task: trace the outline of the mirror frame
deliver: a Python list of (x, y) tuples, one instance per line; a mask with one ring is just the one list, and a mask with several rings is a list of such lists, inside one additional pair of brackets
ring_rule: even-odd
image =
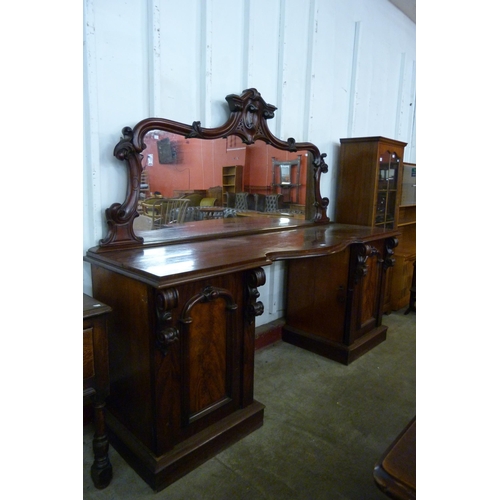
[(144, 243), (144, 238), (136, 235), (133, 228), (134, 219), (139, 215), (137, 210), (139, 201), (140, 179), (143, 168), (142, 163), (143, 157), (141, 153), (147, 147), (143, 140), (148, 131), (160, 130), (181, 135), (185, 138), (193, 138), (209, 140), (225, 138), (231, 135), (238, 136), (247, 146), (259, 140), (280, 150), (295, 152), (303, 150), (311, 153), (313, 172), (313, 191), (315, 212), (312, 221), (316, 223), (326, 223), (330, 221), (325, 213), (330, 199), (321, 197), (320, 188), (320, 176), (329, 170), (324, 161), (326, 154), (322, 154), (314, 144), (307, 142), (297, 142), (292, 137), (284, 142), (273, 135), (267, 125), (267, 120), (273, 118), (276, 107), (266, 103), (256, 89), (252, 88), (243, 91), (241, 95), (231, 94), (225, 97), (231, 114), (224, 125), (214, 128), (203, 128), (198, 120), (189, 125), (162, 118), (147, 118), (136, 124), (134, 128), (126, 127), (122, 130), (123, 137), (115, 147), (114, 156), (127, 164), (129, 177), (125, 201), (121, 203), (113, 203), (105, 212), (108, 231), (106, 237), (99, 242), (99, 249), (114, 249), (118, 247), (136, 246)]

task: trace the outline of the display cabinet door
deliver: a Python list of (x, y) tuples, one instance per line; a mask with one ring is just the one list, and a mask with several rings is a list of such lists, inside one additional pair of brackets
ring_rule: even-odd
[(384, 228), (393, 229), (396, 223), (396, 210), (398, 206), (397, 199), (400, 168), (400, 159), (397, 153), (389, 150), (381, 151), (379, 156), (377, 194), (375, 214), (375, 226)]

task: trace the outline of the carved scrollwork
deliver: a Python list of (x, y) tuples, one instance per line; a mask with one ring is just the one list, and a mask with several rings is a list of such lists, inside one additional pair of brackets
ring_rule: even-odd
[(356, 264), (354, 270), (354, 283), (358, 284), (362, 278), (364, 278), (367, 274), (368, 269), (367, 266), (367, 260), (371, 257), (375, 255), (379, 255), (379, 252), (376, 247), (374, 247), (368, 244), (358, 244), (353, 246), (353, 250), (356, 260)]
[(256, 316), (262, 315), (264, 311), (264, 306), (262, 302), (257, 300), (260, 295), (257, 288), (265, 284), (266, 280), (266, 276), (264, 271), (262, 268), (258, 268), (251, 271), (247, 272), (246, 277), (247, 292), (246, 296), (245, 319), (248, 324), (252, 324), (254, 321)]
[(133, 220), (138, 216), (137, 207), (139, 196), (140, 178), (142, 170), (141, 160), (142, 156), (133, 142), (134, 135), (133, 131), (130, 127), (126, 127), (121, 130), (123, 136), (119, 143), (115, 146), (114, 153), (115, 157), (127, 163), (129, 179), (126, 198), (123, 204), (115, 203), (105, 210), (106, 221), (108, 228), (108, 233), (105, 238), (100, 241), (100, 248), (114, 245), (123, 245), (133, 243), (143, 243), (143, 238), (136, 236), (133, 230)]
[(157, 319), (156, 336), (156, 346), (164, 356), (168, 353), (169, 346), (179, 340), (179, 330), (172, 325), (172, 309), (178, 306), (178, 291), (174, 288), (163, 290), (159, 290), (156, 292), (155, 299)]
[(128, 127), (124, 127), (122, 130), (122, 138), (119, 142), (115, 147), (114, 154), (115, 157), (121, 160), (128, 160), (131, 154), (133, 154), (136, 152), (132, 142), (133, 133), (132, 128)]
[(198, 138), (202, 136), (201, 123), (200, 121), (194, 121), (192, 124), (192, 131), (185, 136), (188, 138)]
[(226, 302), (226, 310), (230, 312), (236, 311), (238, 306), (235, 302), (232, 294), (227, 290), (220, 288), (211, 286), (207, 286), (199, 293), (186, 302), (181, 314), (180, 321), (185, 324), (188, 324), (192, 322), (190, 315), (191, 309), (197, 304), (211, 302), (219, 298), (223, 298)]
[(398, 245), (398, 239), (394, 237), (385, 240), (385, 254), (383, 263), (383, 267), (384, 271), (391, 267), (395, 266), (394, 250)]
[(288, 144), (288, 150), (291, 152), (296, 152), (297, 150), (296, 142), (294, 138), (288, 138), (287, 142)]

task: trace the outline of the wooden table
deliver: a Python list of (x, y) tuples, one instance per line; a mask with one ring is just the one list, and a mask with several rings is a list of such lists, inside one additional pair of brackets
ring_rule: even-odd
[(411, 500), (416, 498), (416, 418), (414, 418), (405, 428), (390, 446), (376, 465), (374, 469), (374, 478), (377, 485), (388, 497), (398, 500)]
[(204, 219), (210, 219), (223, 217), (224, 215), (225, 208), (223, 207), (200, 207), (199, 212), (202, 214)]
[(109, 445), (105, 427), (104, 412), (105, 400), (109, 393), (108, 344), (106, 320), (111, 308), (107, 305), (83, 293), (83, 391), (84, 401), (91, 399), (94, 410), (94, 418), (95, 432), (93, 440), (94, 461), (91, 468), (91, 476), (95, 486), (100, 489), (105, 488), (110, 483), (112, 476), (112, 467), (108, 457), (108, 451)]
[(254, 211), (248, 210), (250, 211), (237, 212), (236, 215), (240, 217), (263, 217), (282, 218), (286, 218), (305, 219), (304, 213), (296, 213), (284, 211), (278, 212), (266, 212)]

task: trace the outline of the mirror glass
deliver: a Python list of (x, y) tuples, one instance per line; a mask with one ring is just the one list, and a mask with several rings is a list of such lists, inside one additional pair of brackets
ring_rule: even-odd
[[(246, 144), (237, 136), (209, 140), (189, 138), (163, 130), (151, 130), (144, 135), (143, 142), (146, 148), (141, 152), (143, 169), (141, 176), (138, 209), (140, 216), (134, 220), (134, 231), (147, 239), (150, 231), (166, 228), (175, 224), (202, 224), (206, 221), (219, 218), (275, 217), (305, 220), (308, 213), (308, 204), (312, 204), (307, 188), (309, 151), (291, 152), (277, 149), (260, 140), (250, 145)], [(173, 200), (187, 200), (182, 203)], [(154, 238), (160, 235), (149, 235)]]

